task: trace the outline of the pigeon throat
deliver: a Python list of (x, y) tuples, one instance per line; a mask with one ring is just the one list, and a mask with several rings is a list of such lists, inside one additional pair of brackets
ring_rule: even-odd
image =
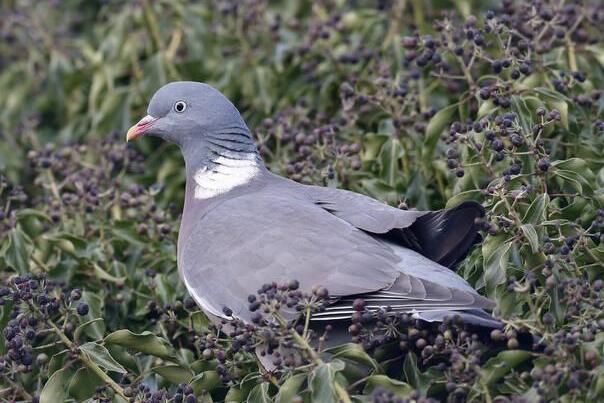
[(201, 167), (194, 172), (193, 177), (195, 182), (194, 195), (194, 199), (207, 199), (215, 197), (228, 192), (237, 187), (248, 183), (261, 173), (261, 163), (259, 155), (256, 153), (239, 154), (231, 156), (220, 155), (209, 161), (207, 165)]
[(210, 199), (229, 192), (236, 188), (247, 184), (252, 181), (266, 169), (247, 126), (234, 125), (206, 132), (201, 136), (194, 137), (199, 143), (186, 144), (181, 147), (186, 162), (188, 192), (194, 199), (201, 200)]

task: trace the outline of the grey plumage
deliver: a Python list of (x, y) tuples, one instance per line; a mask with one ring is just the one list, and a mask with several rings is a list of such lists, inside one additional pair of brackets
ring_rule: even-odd
[[(313, 285), (322, 285), (330, 291), (330, 306), (311, 317), (314, 322), (349, 319), (352, 312), (352, 301), (359, 296), (365, 299), (369, 309), (391, 308), (428, 321), (441, 320), (446, 316), (457, 313), (467, 322), (488, 326), (498, 326), (498, 322), (481, 310), (495, 307), (493, 302), (481, 296), (464, 280), (451, 270), (465, 255), (478, 238), (475, 219), (484, 214), (478, 203), (468, 202), (453, 209), (434, 212), (407, 211), (394, 208), (366, 196), (343, 190), (303, 185), (272, 174), (264, 167), (247, 128), (236, 108), (216, 90), (202, 83), (180, 82), (166, 85), (155, 94), (148, 109), (149, 116), (127, 133), (130, 139), (144, 133), (162, 137), (179, 145), (185, 158), (187, 177), (185, 203), (177, 248), (179, 272), (190, 293), (206, 312), (221, 318), (225, 307), (231, 309), (233, 317), (250, 320), (247, 298), (267, 282), (285, 282), (296, 278), (307, 292)], [(186, 103), (186, 110), (178, 111), (175, 104), (180, 101)], [(286, 310), (285, 314), (292, 318), (298, 313)]]

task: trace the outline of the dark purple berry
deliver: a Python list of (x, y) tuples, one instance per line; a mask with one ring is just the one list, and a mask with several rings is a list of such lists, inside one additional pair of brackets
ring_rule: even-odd
[(83, 302), (81, 303), (79, 303), (76, 309), (78, 314), (81, 316), (83, 316), (87, 315), (89, 311), (89, 305)]
[(546, 158), (542, 158), (538, 160), (537, 165), (538, 169), (543, 172), (547, 172), (549, 170), (550, 164), (549, 160)]

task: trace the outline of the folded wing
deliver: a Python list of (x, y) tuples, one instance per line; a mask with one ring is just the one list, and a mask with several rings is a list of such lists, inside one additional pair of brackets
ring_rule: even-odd
[[(281, 196), (265, 192), (257, 192), (224, 201), (205, 215), (181, 245), (179, 268), (188, 290), (201, 306), (213, 314), (224, 317), (224, 308), (231, 310), (235, 316), (245, 320), (251, 319), (246, 296), (255, 293), (265, 283), (298, 280), (305, 291), (317, 284), (328, 288), (333, 300), (324, 317), (331, 319), (350, 318), (351, 300), (359, 295), (368, 299), (372, 307), (392, 306), (398, 310), (412, 312), (439, 310), (466, 310), (491, 307), (492, 303), (479, 295), (462, 279), (454, 273), (415, 252), (374, 237), (356, 226), (301, 197)], [(294, 310), (285, 313), (294, 317)]]
[(387, 239), (411, 249), (446, 267), (452, 268), (464, 258), (472, 246), (480, 240), (476, 219), (484, 216), (484, 209), (480, 204), (472, 201), (465, 202), (451, 209), (435, 211), (413, 211), (397, 209), (366, 196), (345, 190), (314, 186), (305, 186), (305, 191), (310, 199), (320, 207), (360, 229)]

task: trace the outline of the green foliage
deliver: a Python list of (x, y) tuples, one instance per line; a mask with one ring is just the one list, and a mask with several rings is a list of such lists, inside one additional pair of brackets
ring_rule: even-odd
[[(3, 173), (0, 183), (0, 328), (0, 399), (11, 401), (237, 401), (385, 401), (402, 400), (497, 401), (512, 398), (530, 401), (598, 401), (604, 397), (603, 334), (604, 121), (604, 67), (603, 6), (597, 1), (535, 2), (405, 1), (237, 1), (41, 2), (8, 0), (0, 5), (0, 167)], [(241, 109), (271, 170), (302, 182), (349, 188), (404, 208), (437, 209), (471, 199), (483, 203), (487, 214), (481, 222), (483, 241), (456, 270), (498, 304), (494, 312), (506, 326), (492, 332), (466, 328), (455, 321), (431, 325), (383, 312), (377, 324), (352, 323), (348, 342), (319, 351), (307, 343), (312, 333), (281, 322), (278, 309), (269, 309), (277, 324), (229, 332), (212, 325), (187, 294), (177, 274), (175, 248), (185, 178), (177, 149), (149, 138), (127, 147), (123, 139), (126, 129), (142, 115), (152, 93), (165, 82), (178, 79), (201, 80), (217, 86)], [(260, 367), (253, 350), (267, 340), (299, 350), (302, 363), (283, 355), (272, 374)], [(313, 294), (297, 298), (314, 309), (320, 302)], [(277, 291), (289, 299), (290, 291)]]

